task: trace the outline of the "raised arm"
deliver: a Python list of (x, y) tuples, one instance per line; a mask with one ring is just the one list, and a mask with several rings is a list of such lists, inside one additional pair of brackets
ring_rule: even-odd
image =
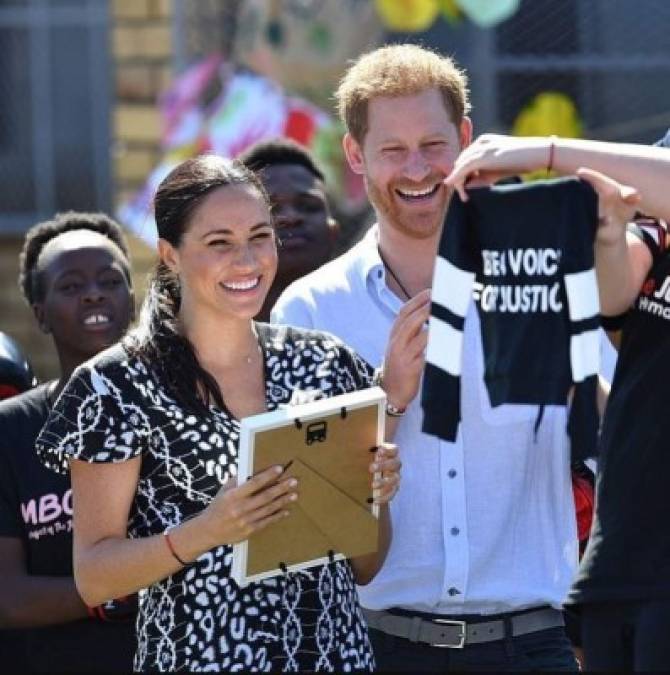
[(479, 177), (486, 180), (549, 168), (563, 175), (576, 174), (579, 168), (585, 167), (606, 175), (620, 183), (634, 187), (640, 195), (639, 210), (650, 216), (670, 221), (670, 201), (667, 197), (667, 187), (670, 182), (670, 149), (643, 145), (550, 137), (519, 137), (485, 134), (464, 150), (456, 161), (452, 172), (446, 180), (447, 184), (455, 187), (465, 199), (464, 186), (470, 178)]
[(590, 182), (599, 194), (599, 227), (596, 241), (595, 254), (602, 313), (608, 315), (617, 315), (627, 310), (634, 300), (652, 264), (651, 255), (642, 242), (626, 233), (626, 225), (636, 210), (657, 218), (670, 219), (670, 202), (665, 193), (670, 180), (670, 151), (665, 148), (574, 139), (485, 135), (479, 138), (460, 155), (446, 183), (458, 191), (462, 198), (467, 199), (465, 187), (471, 181), (490, 183), (503, 177), (545, 168), (561, 174), (575, 174)]
[(594, 252), (601, 310), (602, 315), (616, 316), (628, 310), (634, 301), (652, 265), (652, 256), (646, 245), (637, 237), (627, 231), (627, 225), (634, 215), (640, 200), (639, 193), (632, 188), (620, 184), (599, 172), (581, 167), (576, 174), (591, 184), (599, 195), (599, 221)]
[[(418, 394), (422, 374), (425, 363), (425, 352), (428, 336), (426, 327), (430, 311), (431, 291), (427, 289), (419, 293), (407, 302), (400, 310), (391, 330), (384, 358), (383, 372), (380, 384), (386, 393), (388, 402), (394, 408), (404, 411)], [(386, 439), (393, 440), (400, 417), (386, 415)]]

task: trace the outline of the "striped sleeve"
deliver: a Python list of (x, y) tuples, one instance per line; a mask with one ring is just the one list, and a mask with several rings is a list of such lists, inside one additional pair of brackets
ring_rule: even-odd
[(460, 382), (463, 346), (463, 333), (465, 318), (472, 294), (476, 265), (472, 243), (473, 229), (468, 227), (466, 207), (456, 192), (452, 198), (440, 241), (433, 279), (431, 310), (421, 402), (424, 414), (422, 431), (453, 442), (456, 438), (460, 416)]

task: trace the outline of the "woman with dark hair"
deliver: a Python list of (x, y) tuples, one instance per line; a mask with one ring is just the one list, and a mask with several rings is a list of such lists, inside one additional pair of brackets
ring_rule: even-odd
[[(399, 486), (399, 463), (395, 446), (385, 445), (378, 450), (370, 470), (382, 472), (382, 478), (374, 482), (381, 508), (382, 545), (378, 554), (290, 573), (241, 588), (230, 577), (232, 545), (290, 515), (289, 506), (300, 496), (296, 479), (275, 465), (238, 486), (235, 479), (240, 419), (288, 404), (298, 390), (319, 390), (328, 397), (370, 386), (373, 377), (369, 366), (332, 335), (254, 323), (274, 276), (278, 259), (268, 201), (258, 179), (239, 163), (205, 155), (180, 164), (161, 184), (154, 199), (160, 258), (138, 332), (131, 338), (77, 370), (61, 397), (39, 441), (42, 460), (56, 469), (70, 463), (74, 494), (75, 568), (78, 587), (89, 605), (141, 589), (136, 670), (336, 670), (371, 670), (373, 659), (354, 584), (367, 582), (379, 568), (390, 538), (387, 505)], [(408, 321), (405, 344), (396, 348), (398, 355), (422, 331), (419, 324), (413, 333)]]
[[(11, 649), (1, 649), (3, 671), (76, 672), (127, 671), (131, 666), (134, 649), (134, 625), (136, 599), (122, 599), (88, 608), (76, 588), (73, 577), (72, 538), (72, 495), (69, 477), (48, 471), (40, 464), (35, 448), (36, 439), (59, 393), (77, 366), (120, 339), (127, 329), (135, 309), (126, 244), (120, 226), (103, 213), (66, 212), (32, 227), (27, 233), (20, 259), (20, 286), (41, 330), (52, 337), (60, 367), (60, 377), (0, 402), (0, 629), (11, 629)], [(31, 386), (32, 374), (24, 359), (11, 355), (15, 367), (4, 372), (15, 386)], [(4, 352), (0, 345), (0, 364)]]

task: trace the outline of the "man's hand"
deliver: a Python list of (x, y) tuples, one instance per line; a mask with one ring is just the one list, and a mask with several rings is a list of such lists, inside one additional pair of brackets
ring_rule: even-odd
[(425, 361), (425, 351), (427, 343), (426, 323), (430, 312), (430, 290), (428, 289), (417, 294), (402, 307), (394, 323), (390, 335), (384, 362), (384, 369), (381, 385), (385, 392), (389, 403), (398, 409), (405, 409), (417, 395), (421, 376)]

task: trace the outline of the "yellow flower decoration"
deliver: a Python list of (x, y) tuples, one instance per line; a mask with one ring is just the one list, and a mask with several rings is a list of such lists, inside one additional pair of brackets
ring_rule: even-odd
[[(540, 92), (519, 113), (512, 126), (512, 134), (518, 136), (547, 136), (554, 135), (566, 138), (577, 138), (582, 136), (583, 127), (576, 106), (568, 96), (559, 92)], [(547, 171), (541, 170), (524, 175), (524, 180), (533, 180), (539, 178), (547, 178)]]
[(430, 28), (436, 19), (440, 10), (440, 0), (375, 0), (375, 7), (386, 28), (399, 32), (420, 32)]

